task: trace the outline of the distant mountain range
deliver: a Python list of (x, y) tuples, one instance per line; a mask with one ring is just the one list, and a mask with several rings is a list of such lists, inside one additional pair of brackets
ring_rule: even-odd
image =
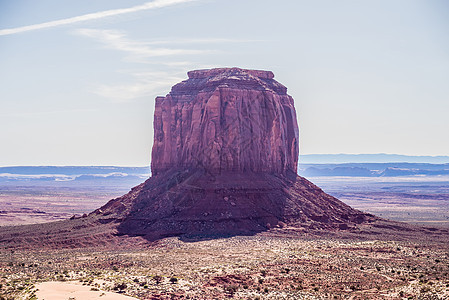
[[(301, 155), (298, 170), (299, 175), (307, 177), (330, 176), (368, 177), (417, 176), (436, 176), (449, 175), (449, 156), (412, 156), (388, 154), (314, 154), (312, 155)], [(88, 166), (16, 166), (12, 167), (0, 167), (0, 185), (68, 185), (105, 185), (128, 185), (141, 183), (151, 175), (149, 166), (143, 167)]]
[(150, 170), (149, 166), (143, 167), (128, 167), (106, 166), (14, 166), (10, 167), (0, 167), (0, 174), (8, 173), (15, 174), (29, 175), (52, 174), (73, 176), (89, 174), (102, 174), (102, 175), (114, 173), (120, 173), (132, 175), (149, 174)]
[(412, 156), (392, 154), (313, 154), (309, 155), (300, 155), (298, 173), (304, 177), (325, 176), (340, 176), (363, 177), (376, 177), (383, 176), (387, 177), (398, 176), (424, 176), (449, 175), (449, 156)]
[(384, 177), (407, 176), (434, 176), (449, 175), (449, 164), (408, 163), (354, 163), (332, 164), (308, 164), (300, 163), (298, 170), (299, 175), (307, 177), (328, 176), (338, 176), (361, 177)]
[(310, 154), (300, 155), (300, 164), (330, 164), (353, 163), (421, 163), (440, 164), (444, 164), (449, 163), (449, 156), (413, 156), (393, 154), (386, 154), (383, 153), (379, 154)]
[(0, 184), (5, 185), (61, 185), (65, 186), (80, 185), (119, 185), (132, 186), (141, 183), (150, 176), (150, 170), (149, 166), (145, 167), (125, 167), (103, 166), (16, 166), (12, 167), (0, 167)]

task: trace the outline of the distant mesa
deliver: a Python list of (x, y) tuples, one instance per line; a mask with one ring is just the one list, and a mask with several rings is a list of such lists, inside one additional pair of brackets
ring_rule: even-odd
[(234, 68), (219, 68), (188, 72), (188, 79), (173, 86), (168, 96), (156, 98), (154, 121), (154, 141), (151, 166), (152, 177), (132, 189), (128, 194), (113, 200), (85, 217), (53, 223), (5, 228), (0, 231), (0, 243), (8, 245), (25, 247), (37, 244), (53, 247), (82, 247), (88, 245), (133, 244), (137, 241), (152, 241), (171, 236), (179, 236), (183, 238), (206, 238), (235, 235), (250, 235), (269, 230), (277, 232), (290, 232), (296, 235), (314, 231), (329, 232), (362, 232), (376, 234), (389, 230), (415, 230), (399, 223), (387, 221), (354, 209), (324, 192), (312, 183), (297, 175), (299, 148), (299, 134), (293, 98), (287, 94), (287, 88), (275, 80), (272, 72)]

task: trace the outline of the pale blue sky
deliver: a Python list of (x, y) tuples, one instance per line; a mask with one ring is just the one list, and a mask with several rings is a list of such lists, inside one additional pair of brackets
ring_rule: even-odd
[(150, 163), (154, 98), (168, 93), (172, 85), (186, 78), (188, 70), (214, 67), (235, 66), (245, 68), (272, 70), (277, 80), (287, 86), (289, 93), (295, 100), (300, 125), (301, 153), (393, 153), (411, 155), (449, 155), (449, 7), (449, 2), (444, 0), (311, 1), (215, 0), (130, 0), (63, 1), (51, 0), (0, 0), (0, 165), (146, 165)]

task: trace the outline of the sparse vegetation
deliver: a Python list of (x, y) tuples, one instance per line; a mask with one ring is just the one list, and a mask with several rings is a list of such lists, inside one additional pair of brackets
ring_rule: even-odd
[[(90, 291), (105, 291), (119, 292), (141, 299), (154, 295), (161, 298), (208, 299), (233, 298), (256, 299), (291, 297), (289, 299), (304, 298), (312, 294), (332, 299), (335, 294), (347, 299), (355, 294), (364, 299), (378, 299), (379, 291), (391, 298), (406, 298), (416, 294), (415, 299), (430, 298), (435, 294), (449, 296), (449, 260), (446, 249), (440, 245), (429, 245), (419, 250), (422, 255), (418, 257), (410, 250), (416, 247), (410, 242), (357, 241), (316, 238), (300, 239), (268, 237), (238, 237), (185, 243), (175, 238), (164, 239), (157, 247), (138, 250), (112, 250), (100, 252), (94, 249), (66, 250), (53, 250), (46, 252), (14, 251), (0, 250), (0, 296), (4, 299), (36, 299), (36, 284), (45, 281), (63, 280), (86, 285)], [(402, 250), (396, 251), (399, 246)]]
[(172, 277), (171, 276), (170, 281), (172, 284), (176, 284), (178, 282), (178, 278), (174, 277)]

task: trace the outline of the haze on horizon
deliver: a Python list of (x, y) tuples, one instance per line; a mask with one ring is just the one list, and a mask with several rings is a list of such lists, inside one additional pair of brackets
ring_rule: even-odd
[(0, 141), (0, 166), (13, 165), (118, 165), (141, 166), (149, 164), (153, 135), (154, 97), (168, 93), (171, 86), (186, 78), (189, 70), (216, 67), (236, 67), (274, 71), (276, 80), (288, 87), (288, 93), (294, 98), (300, 127), (301, 154), (372, 153), (391, 153), (407, 155), (449, 155), (449, 141), (447, 137), (449, 104), (449, 38), (449, 3), (443, 0), (347, 1), (260, 1), (178, 0), (132, 1), (104, 0), (90, 2), (45, 0), (41, 1), (0, 1)]

